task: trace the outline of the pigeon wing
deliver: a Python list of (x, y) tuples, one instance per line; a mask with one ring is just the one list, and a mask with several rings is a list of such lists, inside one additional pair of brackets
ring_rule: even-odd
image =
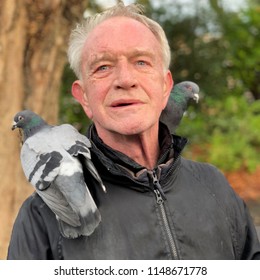
[[(67, 220), (59, 219), (59, 223), (60, 229), (62, 233), (65, 237), (71, 238), (75, 238), (81, 235), (91, 235), (99, 224), (101, 220), (101, 216), (99, 211), (84, 180), (84, 177), (80, 162), (77, 158), (74, 158), (75, 163), (70, 162), (68, 166), (70, 165), (69, 172), (66, 171), (66, 167), (67, 163), (62, 166), (60, 175), (55, 179), (54, 183), (58, 188), (64, 196), (69, 205), (73, 211), (77, 216), (79, 220), (79, 225), (76, 227), (71, 227)], [(79, 169), (75, 168), (75, 167), (78, 164)], [(70, 167), (75, 166), (72, 168)]]
[(88, 148), (91, 146), (89, 140), (84, 136), (77, 132), (75, 128), (69, 125), (63, 125), (50, 127), (35, 134), (27, 139), (22, 147), (21, 156), (22, 164), (26, 177), (35, 187), (37, 192), (53, 212), (55, 213), (58, 220), (61, 233), (66, 237), (71, 238), (75, 238), (81, 235), (91, 235), (100, 222), (101, 218), (100, 214), (84, 180), (83, 170), (79, 157), (79, 153), (85, 156), (92, 164), (91, 172), (100, 178), (90, 158), (90, 152)]
[(80, 220), (78, 216), (73, 210), (69, 204), (67, 200), (59, 189), (54, 185), (56, 184), (51, 184), (53, 185), (49, 188), (43, 191), (39, 191), (39, 190), (36, 191), (43, 200), (54, 213), (55, 214), (57, 219), (61, 220), (70, 225), (74, 227), (80, 226)]
[[(67, 150), (71, 148), (75, 143), (77, 137), (80, 138), (84, 137), (83, 135), (79, 134), (73, 126), (67, 124), (59, 126), (48, 126), (43, 129), (37, 133), (27, 139), (24, 143), (21, 150), (21, 161), (24, 172), (29, 182), (31, 182), (34, 187), (40, 190), (46, 189), (59, 173), (60, 164), (63, 158), (67, 156)], [(85, 144), (90, 146), (89, 140), (85, 137), (89, 143)]]
[(62, 156), (60, 152), (50, 150), (50, 144), (48, 144), (48, 140), (51, 140), (50, 133), (48, 133), (49, 137), (43, 141), (41, 134), (37, 134), (27, 139), (23, 145), (21, 152), (21, 160), (23, 169), (26, 177), (30, 183), (34, 186), (36, 191), (42, 198), (49, 207), (56, 215), (58, 217), (63, 220), (67, 223), (73, 226), (79, 226), (80, 224), (78, 215), (75, 213), (64, 195), (57, 187), (54, 183), (55, 180), (59, 174), (62, 161)]
[(26, 177), (31, 184), (37, 189), (42, 190), (47, 189), (58, 174), (59, 170), (60, 163), (63, 157), (61, 153), (52, 149), (50, 144), (48, 144), (49, 138), (44, 139), (44, 133), (42, 138), (40, 134), (35, 134), (35, 135), (27, 139), (24, 143), (21, 150), (21, 161), (22, 167)]
[[(91, 160), (91, 156), (90, 152), (91, 144), (88, 138), (80, 133), (72, 126), (68, 124), (62, 124), (64, 125), (57, 126), (52, 129), (56, 136), (62, 135), (64, 140), (62, 144), (64, 148), (71, 156), (80, 158), (84, 169), (85, 176), (90, 176), (95, 179), (99, 186), (106, 192), (106, 189), (99, 174)], [(86, 178), (88, 182), (90, 178)]]

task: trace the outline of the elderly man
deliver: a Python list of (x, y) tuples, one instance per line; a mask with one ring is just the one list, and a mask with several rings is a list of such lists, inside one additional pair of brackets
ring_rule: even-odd
[(78, 78), (72, 85), (72, 94), (81, 104), (88, 117), (93, 120), (93, 125), (89, 128), (88, 136), (92, 143), (92, 159), (107, 189), (106, 194), (95, 188), (91, 190), (102, 217), (101, 223), (92, 235), (73, 239), (63, 238), (58, 229), (55, 216), (38, 195), (31, 196), (22, 207), (15, 224), (9, 250), (9, 259), (255, 259), (260, 258), (260, 246), (252, 220), (243, 201), (237, 196), (221, 173), (213, 166), (184, 159), (180, 155), (186, 143), (186, 139), (170, 134), (166, 126), (159, 122), (160, 114), (165, 107), (173, 84), (172, 74), (169, 70), (170, 58), (169, 46), (163, 30), (157, 23), (141, 14), (140, 7), (136, 5), (125, 6), (121, 3), (104, 12), (91, 17), (72, 31), (68, 54), (70, 63)]

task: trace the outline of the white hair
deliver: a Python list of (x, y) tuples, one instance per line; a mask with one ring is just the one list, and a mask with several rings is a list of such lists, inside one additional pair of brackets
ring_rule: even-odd
[(169, 44), (164, 31), (162, 27), (155, 21), (143, 15), (143, 6), (136, 4), (131, 4), (126, 7), (122, 1), (116, 5), (109, 9), (101, 13), (96, 14), (87, 18), (81, 24), (77, 24), (76, 28), (72, 30), (70, 37), (68, 51), (68, 58), (70, 66), (76, 75), (78, 79), (82, 78), (81, 68), (82, 58), (83, 49), (89, 33), (99, 24), (108, 19), (114, 17), (118, 16), (122, 16), (132, 18), (142, 23), (150, 29), (155, 36), (159, 42), (161, 46), (163, 62), (165, 70), (169, 69), (171, 58), (171, 54)]

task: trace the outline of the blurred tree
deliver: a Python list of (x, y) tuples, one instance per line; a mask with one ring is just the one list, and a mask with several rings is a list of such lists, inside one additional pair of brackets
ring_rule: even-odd
[(22, 202), (32, 189), (25, 180), (20, 164), (19, 155), (20, 149), (17, 134), (11, 132), (11, 125), (14, 114), (22, 109), (27, 108), (39, 113), (48, 121), (53, 123), (57, 123), (59, 92), (61, 77), (66, 59), (65, 51), (67, 46), (68, 34), (74, 22), (83, 16), (83, 12), (87, 5), (87, 1), (77, 0), (56, 0), (52, 1), (30, 0), (0, 0), (0, 104), (1, 108), (0, 143), (0, 169), (2, 182), (0, 188), (0, 258), (5, 258), (7, 246), (13, 221)]
[(219, 23), (222, 35), (222, 40), (226, 42), (230, 51), (226, 56), (226, 60), (225, 63), (229, 77), (232, 76), (233, 80), (229, 80), (234, 83), (242, 83), (244, 88), (250, 92), (255, 100), (260, 99), (260, 42), (259, 38), (260, 32), (260, 5), (255, 1), (249, 1), (250, 4), (247, 9), (243, 10), (238, 13), (232, 13), (232, 17), (223, 17), (224, 11), (218, 1), (214, 0), (210, 0), (211, 5), (215, 12), (218, 18), (223, 18)]

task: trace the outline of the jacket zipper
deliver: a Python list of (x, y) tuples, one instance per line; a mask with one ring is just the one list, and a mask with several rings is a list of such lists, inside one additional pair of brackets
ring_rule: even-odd
[(160, 184), (157, 176), (155, 170), (153, 170), (152, 176), (153, 180), (154, 192), (156, 197), (156, 201), (158, 205), (161, 215), (163, 223), (166, 233), (168, 240), (168, 241), (172, 255), (174, 260), (178, 259), (178, 255), (176, 246), (170, 226), (168, 221), (166, 212), (164, 202), (166, 199), (165, 195)]

